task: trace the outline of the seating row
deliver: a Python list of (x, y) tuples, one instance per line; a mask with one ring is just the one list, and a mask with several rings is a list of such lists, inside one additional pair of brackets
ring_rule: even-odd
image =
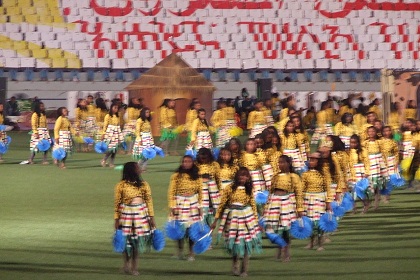
[[(316, 59), (284, 59), (268, 60), (246, 59), (229, 59), (219, 60), (207, 59), (203, 60), (197, 59), (185, 59), (193, 68), (218, 69), (314, 69), (381, 69), (385, 68), (392, 69), (420, 69), (420, 59), (406, 59), (396, 60), (392, 59), (342, 60)], [(105, 58), (86, 58), (82, 59), (72, 58), (58, 58), (52, 59), (50, 58), (36, 59), (32, 57), (12, 58), (8, 58), (0, 57), (0, 65), (7, 68), (66, 68), (70, 69), (89, 68), (105, 68), (120, 69), (143, 68), (151, 68), (155, 66), (158, 60), (154, 58), (113, 59)]]

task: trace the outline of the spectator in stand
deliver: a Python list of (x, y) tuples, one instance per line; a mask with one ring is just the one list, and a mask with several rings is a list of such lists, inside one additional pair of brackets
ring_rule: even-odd
[(8, 102), (6, 103), (6, 107), (7, 115), (10, 116), (20, 116), (20, 112), (18, 106), (18, 104), (16, 100), (16, 97), (12, 96)]

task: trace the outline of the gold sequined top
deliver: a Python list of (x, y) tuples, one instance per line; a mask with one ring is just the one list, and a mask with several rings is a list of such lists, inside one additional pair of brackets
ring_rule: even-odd
[(200, 206), (202, 202), (202, 181), (200, 177), (196, 180), (192, 180), (188, 174), (183, 173), (183, 174), (176, 173), (171, 176), (169, 188), (168, 192), (168, 196), (169, 208), (176, 208), (176, 196), (189, 196), (197, 194), (198, 196), (198, 202)]
[(405, 109), (404, 110), (404, 115), (405, 119), (415, 119), (413, 120), (417, 119), (417, 109), (415, 108), (407, 108)]
[(108, 110), (103, 110), (100, 108), (96, 108), (96, 122), (99, 123), (103, 123), (106, 115), (108, 114)]
[(207, 175), (209, 176), (211, 180), (215, 180), (219, 187), (220, 179), (220, 166), (218, 162), (214, 161), (210, 163), (201, 164), (197, 163), (197, 165), (199, 168), (199, 172), (200, 176)]
[(296, 136), (297, 142), (301, 151), (302, 152), (303, 152), (302, 147), (303, 146), (305, 147), (305, 151), (307, 155), (310, 153), (309, 141), (309, 137), (305, 130), (302, 134), (302, 132), (297, 132), (300, 130), (296, 130)]
[(246, 206), (251, 206), (254, 213), (256, 219), (258, 219), (257, 209), (255, 201), (253, 194), (249, 195), (245, 192), (245, 187), (239, 185), (234, 192), (232, 189), (232, 184), (223, 190), (221, 194), (221, 202), (214, 217), (217, 219), (221, 218), (222, 215), (225, 208), (229, 207), (233, 204), (237, 203)]
[(395, 130), (399, 130), (399, 129), (401, 122), (400, 114), (397, 112), (391, 112), (388, 118), (388, 125), (391, 126), (392, 130), (397, 131)]
[(80, 126), (82, 120), (87, 120), (88, 116), (89, 118), (89, 113), (88, 109), (84, 110), (78, 107), (75, 110), (75, 126), (78, 127)]
[(291, 118), (287, 117), (283, 119), (280, 119), (277, 123), (276, 121), (275, 126), (277, 130), (279, 135), (282, 135), (284, 133), (284, 129), (285, 129), (287, 123), (290, 119)]
[(393, 156), (395, 157), (395, 162), (399, 163), (399, 151), (398, 144), (395, 140), (391, 139), (383, 138), (380, 140), (381, 150), (386, 164), (388, 157)]
[(349, 176), (350, 176), (349, 180), (356, 182), (356, 171), (354, 167), (355, 164), (358, 164), (363, 163), (365, 167), (365, 173), (366, 171), (366, 163), (368, 163), (368, 159), (366, 159), (366, 154), (362, 148), (362, 153), (358, 153), (357, 149), (349, 149), (348, 153), (349, 163), (349, 168), (350, 172)]
[(283, 119), (288, 117), (289, 109), (287, 108), (283, 108), (280, 112), (280, 119)]
[(375, 140), (371, 141), (369, 140), (365, 140), (362, 144), (363, 148), (365, 149), (368, 154), (377, 154), (382, 152), (381, 145), (381, 141), (379, 140)]
[(339, 110), (338, 114), (340, 118), (346, 113), (349, 113), (353, 115), (355, 114), (355, 109), (353, 108), (351, 108), (347, 105), (343, 105), (345, 106), (341, 106)]
[(225, 124), (225, 121), (223, 111), (220, 109), (213, 112), (213, 113), (210, 121), (212, 126), (218, 128)]
[(367, 122), (366, 117), (361, 114), (355, 114), (353, 117), (353, 122), (357, 129), (359, 134), (361, 131), (361, 129), (366, 123)]
[(283, 134), (280, 135), (281, 145), (281, 149), (283, 153), (284, 151), (285, 150), (299, 149), (299, 145), (298, 140), (295, 133), (291, 133), (287, 136), (286, 136)]
[(135, 133), (136, 137), (140, 137), (142, 132), (151, 132), (151, 125), (149, 121), (147, 119), (144, 121), (140, 118), (138, 118), (136, 122), (136, 128)]
[(327, 194), (327, 202), (331, 202), (334, 200), (333, 196), (331, 192), (330, 185), (326, 184), (326, 181), (324, 175), (318, 171), (313, 169), (311, 169), (308, 171), (303, 173), (302, 176), (302, 187), (303, 193), (310, 192), (308, 193), (314, 192), (312, 193), (326, 192)]
[(248, 118), (247, 129), (251, 129), (255, 127), (254, 126), (258, 124), (263, 125), (267, 124), (266, 121), (265, 115), (263, 111), (259, 111), (255, 110), (250, 112)]
[(120, 118), (116, 115), (111, 116), (108, 114), (107, 114), (104, 119), (103, 129), (103, 133), (105, 133), (108, 126), (108, 125), (119, 126), (120, 126)]
[(342, 122), (338, 122), (335, 126), (334, 129), (335, 135), (339, 136), (343, 136), (350, 137), (354, 134), (357, 134), (357, 127), (353, 124), (343, 124)]
[(415, 149), (418, 152), (420, 149), (420, 133), (416, 133), (412, 135), (412, 145)]
[(195, 120), (198, 118), (198, 114), (197, 110), (193, 109), (189, 109), (187, 112), (186, 116), (185, 127), (186, 131), (191, 131), (193, 122)]
[(336, 174), (333, 179), (337, 183), (337, 187), (336, 191), (337, 193), (346, 192), (347, 190), (346, 183), (348, 179), (349, 161), (348, 154), (344, 151), (339, 151), (337, 152), (332, 152), (331, 155), (336, 168)]
[(114, 219), (119, 219), (121, 214), (119, 211), (120, 204), (124, 204), (129, 205), (134, 198), (140, 197), (146, 205), (148, 209), (149, 216), (154, 216), (153, 201), (151, 193), (151, 189), (149, 185), (146, 181), (142, 181), (142, 183), (140, 187), (135, 186), (134, 184), (127, 181), (121, 181), (115, 186), (114, 205)]
[(234, 165), (235, 165), (239, 166), (239, 162), (241, 155), (242, 152), (238, 153), (231, 152), (232, 154), (233, 161)]
[(65, 131), (70, 131), (74, 136), (75, 132), (75, 131), (71, 125), (71, 124), (67, 117), (59, 116), (61, 117), (58, 117), (55, 123), (54, 130), (54, 138), (57, 139), (59, 138), (59, 132), (60, 130)]
[(313, 122), (313, 121), (315, 118), (315, 113), (313, 112), (308, 112), (303, 118), (303, 123), (304, 127), (307, 127), (305, 128), (312, 126)]
[(332, 124), (336, 123), (336, 118), (335, 109), (333, 108), (329, 108), (325, 109), (327, 117), (327, 122), (328, 124)]
[(45, 114), (41, 114), (39, 117), (37, 113), (33, 113), (31, 117), (31, 123), (32, 131), (35, 133), (37, 133), (37, 129), (40, 128), (47, 128), (47, 119)]
[(222, 164), (220, 167), (219, 174), (220, 180), (223, 181), (233, 181), (235, 177), (235, 175), (239, 168), (239, 166), (234, 164), (230, 166), (231, 165), (226, 164)]
[(197, 137), (197, 133), (200, 132), (206, 131), (210, 131), (210, 128), (205, 125), (204, 121), (203, 121), (198, 118), (193, 121), (191, 131), (191, 141), (195, 141)]
[(413, 133), (410, 131), (406, 131), (402, 132), (402, 141), (404, 142), (408, 142), (413, 140)]
[(297, 174), (293, 173), (278, 173), (273, 176), (272, 180), (272, 184), (270, 190), (271, 193), (273, 193), (277, 190), (281, 190), (285, 191), (289, 193), (295, 193), (296, 197), (296, 207), (298, 212), (303, 212), (303, 190), (302, 183), (300, 178)]
[(318, 127), (322, 127), (326, 124), (328, 123), (328, 114), (326, 110), (322, 110), (316, 113), (316, 123)]
[(221, 109), (224, 115), (224, 119), (227, 120), (235, 120), (235, 108), (233, 107), (226, 107)]
[(96, 113), (96, 111), (97, 107), (93, 104), (88, 104), (87, 107), (89, 116), (91, 117), (95, 117)]
[(257, 155), (259, 162), (262, 162), (260, 163), (264, 164), (268, 163), (269, 159), (267, 152), (267, 151), (260, 148), (257, 148), (256, 152), (255, 152)]
[(242, 166), (248, 168), (248, 170), (260, 170), (262, 166), (263, 163), (261, 162), (260, 161), (257, 154), (255, 153), (249, 153), (245, 151), (243, 151), (239, 159), (239, 166)]
[(4, 122), (4, 116), (1, 112), (0, 114), (0, 124), (3, 124)]
[(177, 126), (177, 122), (176, 113), (174, 109), (170, 109), (164, 106), (160, 108), (160, 126), (162, 129), (165, 128), (173, 128)]
[(272, 167), (273, 171), (273, 174), (280, 172), (279, 163), (279, 158), (282, 154), (282, 152), (280, 151), (274, 150), (273, 152), (269, 154), (269, 162)]
[(132, 107), (128, 107), (127, 110), (127, 118), (126, 123), (129, 123), (131, 121), (135, 121), (139, 118), (141, 110), (141, 109), (136, 108)]

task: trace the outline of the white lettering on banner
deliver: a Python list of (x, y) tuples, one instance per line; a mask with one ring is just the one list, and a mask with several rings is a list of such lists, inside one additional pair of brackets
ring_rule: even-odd
[[(393, 0), (380, 2), (376, 0), (322, 0), (304, 1), (264, 0), (177, 0), (119, 0), (109, 1), (90, 0), (85, 4), (79, 1), (62, 1), (61, 14), (65, 22), (76, 24), (75, 30), (50, 23), (55, 33), (84, 33), (85, 39), (91, 43), (90, 48), (94, 50), (94, 58), (133, 59), (133, 55), (126, 57), (127, 50), (139, 50), (150, 51), (150, 55), (144, 52), (137, 56), (143, 61), (153, 58), (157, 62), (173, 52), (181, 54), (187, 62), (192, 59), (196, 60), (195, 65), (201, 68), (210, 68), (219, 61), (240, 60), (242, 66), (249, 60), (254, 60), (257, 66), (264, 64), (264, 70), (271, 62), (276, 66), (275, 60), (302, 60), (302, 65), (293, 65), (298, 68), (306, 68), (306, 62), (310, 60), (314, 62), (318, 60), (343, 61), (345, 68), (377, 68), (375, 62), (381, 59), (383, 67), (392, 68), (420, 68), (420, 1), (408, 0)], [(79, 47), (86, 48), (84, 44), (73, 44), (63, 41), (60, 48), (64, 51), (74, 53), (83, 63), (88, 57), (81, 56)], [(0, 36), (10, 37), (7, 26), (20, 25), (15, 23), (6, 23), (7, 27), (0, 31)], [(15, 44), (12, 39), (4, 45), (3, 49), (13, 49)], [(38, 42), (30, 41), (34, 44), (47, 45), (42, 36)], [(81, 14), (90, 9), (93, 14), (87, 17)], [(39, 25), (49, 25), (40, 19)], [(2, 65), (9, 67), (7, 58)], [(362, 63), (371, 60), (372, 66)]]

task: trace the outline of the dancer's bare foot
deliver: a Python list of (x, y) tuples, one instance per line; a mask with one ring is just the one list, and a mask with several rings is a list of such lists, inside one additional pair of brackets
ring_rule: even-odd
[(318, 250), (316, 251), (324, 251), (325, 250), (324, 247), (320, 247), (316, 249)]

